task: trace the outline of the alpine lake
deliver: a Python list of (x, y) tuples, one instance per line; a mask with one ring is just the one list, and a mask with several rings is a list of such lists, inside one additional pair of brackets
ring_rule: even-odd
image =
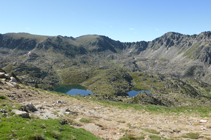
[[(93, 94), (97, 94), (95, 93), (91, 93), (93, 92), (80, 85), (58, 85), (56, 86), (55, 87), (54, 91), (63, 93), (71, 95), (78, 95), (80, 94), (81, 96), (85, 96)], [(142, 90), (134, 89), (136, 90), (132, 90), (127, 92), (129, 95), (129, 97), (132, 97), (136, 95), (141, 92), (141, 93), (145, 92), (145, 93), (149, 94), (152, 92), (150, 91)]]

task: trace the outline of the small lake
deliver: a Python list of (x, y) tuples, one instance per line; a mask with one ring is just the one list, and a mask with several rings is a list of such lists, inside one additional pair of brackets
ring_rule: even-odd
[[(89, 95), (90, 94), (94, 94), (89, 90), (88, 90), (84, 87), (80, 85), (59, 85), (57, 86), (56, 86), (54, 91), (63, 93), (71, 95), (75, 95), (79, 94), (83, 96)], [(142, 93), (144, 92), (148, 94), (153, 95), (149, 93), (151, 93), (151, 91), (141, 90), (133, 90), (126, 93), (130, 94), (129, 95), (129, 97), (132, 97), (136, 95), (140, 92)]]
[(133, 90), (126, 93), (130, 94), (129, 95), (129, 97), (132, 97), (136, 95), (141, 92), (141, 93), (145, 93), (144, 92), (150, 95), (152, 95), (151, 92), (152, 91), (140, 90)]
[(88, 94), (93, 94), (90, 90), (86, 90), (86, 88), (80, 85), (59, 85), (55, 87), (54, 91), (63, 93), (71, 95), (75, 95), (79, 94), (83, 96), (90, 95)]

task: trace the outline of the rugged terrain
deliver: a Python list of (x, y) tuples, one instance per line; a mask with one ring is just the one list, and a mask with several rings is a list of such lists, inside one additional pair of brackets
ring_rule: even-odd
[[(47, 36), (33, 35), (25, 33), (16, 33), (0, 34), (0, 66), (1, 70), (9, 74), (18, 75), (19, 80), (24, 84), (34, 87), (35, 85), (42, 89), (53, 90), (56, 84), (79, 84), (89, 89), (94, 93), (99, 95), (93, 98), (100, 100), (109, 100), (128, 103), (151, 104), (166, 106), (209, 105), (211, 100), (210, 71), (210, 64), (211, 32), (203, 32), (197, 35), (185, 35), (173, 32), (169, 32), (160, 37), (148, 42), (144, 41), (136, 42), (122, 42), (113, 40), (105, 36), (95, 35), (86, 35), (75, 38), (71, 37), (55, 36)], [(133, 89), (150, 90), (152, 95), (144, 94), (138, 95), (133, 98), (128, 98), (126, 92)]]
[[(1, 139), (85, 139), (121, 139), (127, 140), (130, 139), (144, 139), (148, 140), (163, 139), (211, 139), (211, 122), (210, 115), (211, 117), (210, 106), (205, 105), (201, 106), (171, 107), (166, 107), (150, 105), (142, 105), (122, 103), (107, 101), (96, 100), (91, 97), (87, 98), (68, 95), (54, 92), (47, 91), (19, 84), (15, 85), (10, 81), (5, 80), (1, 77), (0, 88), (0, 131)], [(95, 136), (92, 135), (86, 131), (92, 132)], [(23, 114), (15, 115), (20, 112)]]
[(100, 73), (104, 70), (112, 70), (121, 68), (128, 72), (145, 71), (149, 73), (153, 73), (167, 75), (173, 78), (185, 79), (189, 78), (193, 79), (197, 79), (207, 83), (211, 83), (210, 74), (210, 67), (211, 61), (210, 57), (211, 39), (211, 32), (203, 32), (197, 35), (185, 35), (173, 32), (169, 32), (160, 37), (148, 42), (144, 41), (136, 42), (122, 42), (113, 40), (105, 36), (95, 35), (89, 35), (81, 36), (76, 38), (63, 36), (47, 36), (33, 35), (25, 33), (16, 33), (0, 34), (0, 67), (4, 69), (7, 72), (13, 72), (21, 77), (25, 84), (33, 85), (37, 82), (40, 87), (46, 89), (53, 89), (55, 85), (63, 83), (68, 84), (77, 83), (81, 83), (88, 80), (93, 77), (96, 73)]

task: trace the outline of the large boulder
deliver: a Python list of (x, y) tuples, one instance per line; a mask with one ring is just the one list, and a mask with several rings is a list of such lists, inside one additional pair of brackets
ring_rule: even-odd
[(24, 118), (30, 118), (29, 115), (29, 113), (27, 112), (14, 109), (11, 111), (15, 113), (15, 114), (20, 116)]
[(38, 111), (37, 110), (33, 104), (31, 103), (23, 106), (22, 105), (22, 110), (27, 112), (31, 111), (32, 112)]

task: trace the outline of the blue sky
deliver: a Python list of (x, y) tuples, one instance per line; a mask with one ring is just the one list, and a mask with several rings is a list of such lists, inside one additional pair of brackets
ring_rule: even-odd
[(1, 11), (0, 22), (0, 33), (17, 32), (27, 32), (32, 34), (56, 36), (57, 35), (77, 37), (82, 35), (91, 34), (105, 35), (115, 40), (118, 40), (123, 42), (146, 41), (150, 41), (168, 32), (172, 31), (191, 35), (211, 30), (211, 8), (210, 10), (211, 0), (0, 0), (0, 7)]

